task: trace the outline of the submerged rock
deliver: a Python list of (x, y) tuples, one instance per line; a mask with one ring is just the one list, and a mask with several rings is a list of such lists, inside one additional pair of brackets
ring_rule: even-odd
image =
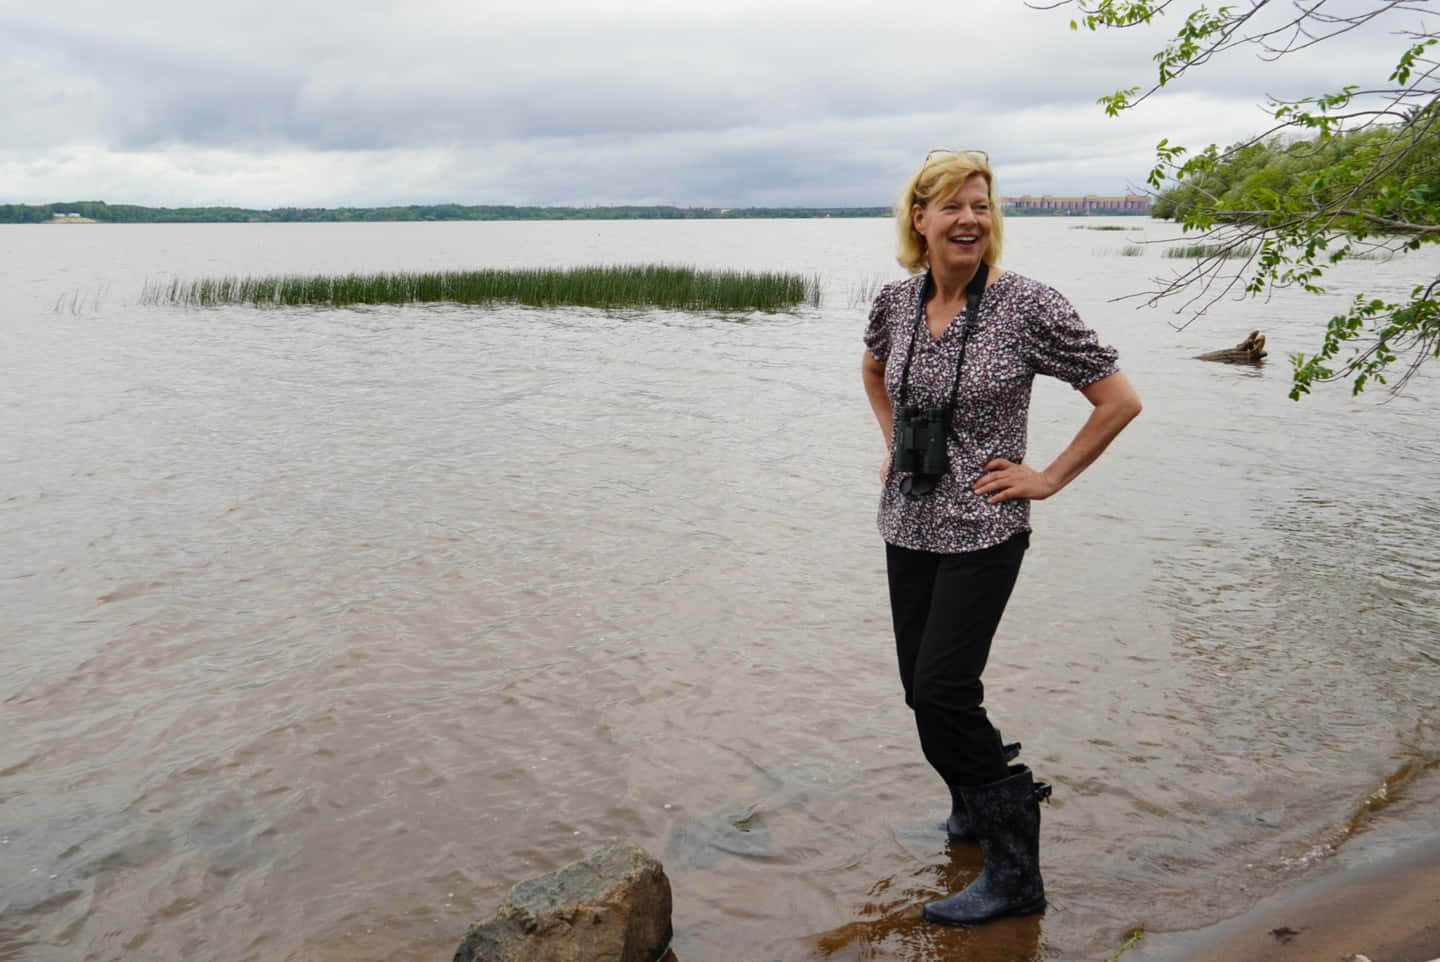
[(656, 962), (667, 949), (672, 935), (670, 884), (659, 861), (634, 844), (615, 842), (554, 872), (514, 885), (493, 916), (470, 926), (452, 962)]

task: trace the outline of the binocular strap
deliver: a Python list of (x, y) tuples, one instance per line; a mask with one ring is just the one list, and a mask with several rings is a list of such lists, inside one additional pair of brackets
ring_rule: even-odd
[[(946, 410), (949, 418), (953, 418), (968, 340), (977, 318), (989, 271), (988, 265), (982, 260), (976, 273), (966, 288), (967, 302), (959, 352), (950, 397)], [(919, 336), (920, 326), (925, 317), (927, 296), (933, 285), (933, 276), (928, 272), (916, 311), (911, 340), (907, 348), (897, 407), (902, 409), (906, 406), (905, 399), (915, 343)], [(902, 493), (911, 497), (920, 497), (932, 492), (938, 483), (939, 475), (913, 474), (901, 482)], [(892, 455), (886, 481), (894, 473), (899, 437), (896, 427), (896, 419), (892, 417)]]

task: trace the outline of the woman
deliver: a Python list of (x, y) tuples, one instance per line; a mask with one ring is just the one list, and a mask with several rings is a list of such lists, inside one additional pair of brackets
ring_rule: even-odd
[[(884, 286), (875, 299), (864, 335), (863, 384), (890, 453), (884, 464), (878, 527), (885, 541), (891, 606), (902, 685), (915, 717), (923, 753), (951, 789), (950, 835), (979, 841), (985, 862), (981, 876), (957, 894), (925, 906), (925, 918), (945, 924), (975, 924), (998, 916), (1037, 913), (1046, 905), (1038, 863), (1039, 800), (1050, 792), (1023, 764), (1007, 764), (1018, 746), (1005, 746), (982, 706), (981, 672), (1029, 542), (1029, 503), (1055, 495), (1092, 463), (1141, 408), (1137, 394), (1116, 365), (1117, 352), (1101, 345), (1061, 294), (1039, 282), (999, 267), (1003, 221), (987, 156), (981, 151), (932, 151), (896, 205), (900, 263), (915, 276)], [(1024, 462), (1030, 387), (1035, 373), (1056, 376), (1077, 388), (1092, 405), (1088, 419), (1065, 450), (1041, 471)]]

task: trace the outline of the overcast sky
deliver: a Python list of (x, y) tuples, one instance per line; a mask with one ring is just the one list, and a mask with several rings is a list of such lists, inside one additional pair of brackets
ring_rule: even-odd
[(1022, 0), (370, 0), (0, 0), (0, 204), (91, 199), (160, 206), (368, 206), (410, 203), (735, 206), (886, 206), (929, 147), (984, 147), (991, 154), (1003, 193), (1125, 193), (1143, 184), (1158, 139), (1193, 145), (1231, 142), (1263, 128), (1262, 99), (1384, 80), (1402, 47), (1391, 31), (1417, 24), (1416, 13), (1330, 42), (1310, 57), (1264, 65), (1250, 51), (1235, 53), (1121, 119), (1105, 118), (1096, 97), (1155, 77), (1151, 56), (1179, 24), (1098, 34), (1069, 30), (1070, 10), (1030, 10)]

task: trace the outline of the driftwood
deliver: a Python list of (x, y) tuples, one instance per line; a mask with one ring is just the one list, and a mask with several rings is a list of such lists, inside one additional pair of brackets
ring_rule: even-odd
[(1201, 360), (1240, 364), (1261, 364), (1268, 353), (1265, 349), (1266, 337), (1257, 330), (1252, 332), (1245, 340), (1235, 347), (1206, 353), (1196, 356)]

